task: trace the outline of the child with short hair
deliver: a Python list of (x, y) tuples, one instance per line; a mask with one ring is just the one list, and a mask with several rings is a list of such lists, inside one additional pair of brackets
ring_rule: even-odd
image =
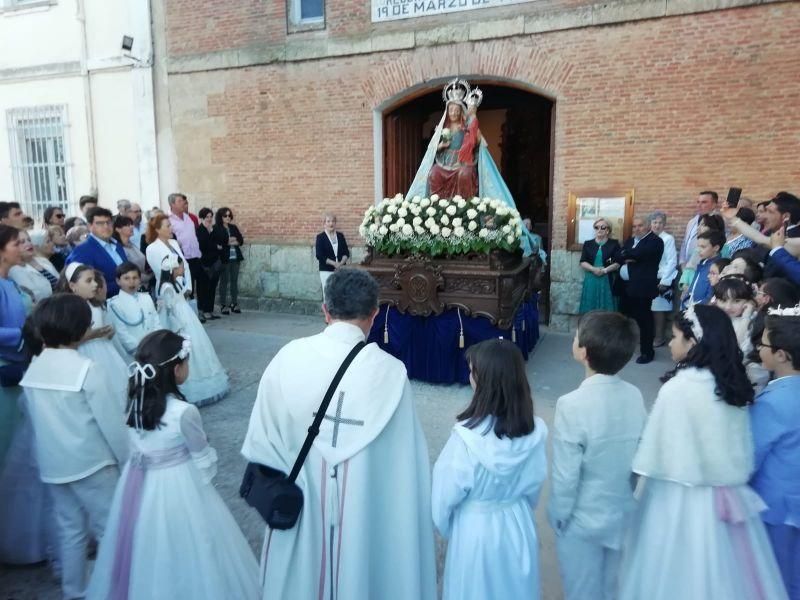
[(91, 312), (86, 302), (76, 295), (58, 294), (40, 301), (33, 315), (34, 327), (45, 348), (33, 360), (20, 384), (25, 388), (28, 412), (34, 431), (36, 452), (41, 480), (50, 485), (60, 542), (60, 556), (62, 568), (62, 590), (64, 598), (83, 598), (86, 584), (87, 548), (89, 530), (98, 541), (103, 537), (109, 508), (119, 473), (117, 466), (126, 462), (128, 451), (128, 441), (124, 426), (124, 414), (119, 406), (107, 400), (109, 383), (102, 366), (76, 352), (91, 323)]
[(158, 297), (159, 313), (164, 327), (191, 340), (194, 350), (190, 357), (191, 366), (189, 378), (181, 385), (181, 391), (189, 402), (198, 406), (213, 403), (223, 398), (229, 390), (228, 376), (218, 358), (213, 345), (194, 311), (187, 302), (183, 282), (185, 267), (177, 254), (171, 253), (163, 259), (159, 282)]
[(730, 264), (730, 260), (725, 258), (718, 258), (709, 268), (708, 275), (708, 279), (709, 283), (712, 287), (717, 284), (721, 276), (723, 269)]
[(725, 242), (725, 236), (723, 232), (712, 229), (698, 234), (696, 247), (699, 260), (692, 282), (685, 292), (682, 304), (684, 308), (696, 304), (705, 304), (709, 302), (712, 296), (712, 288), (709, 282), (708, 273), (711, 266), (719, 256), (721, 249)]
[(116, 268), (116, 280), (121, 292), (108, 301), (108, 316), (116, 332), (116, 336), (124, 353), (124, 359), (129, 365), (133, 360), (133, 356), (140, 342), (146, 335), (161, 328), (158, 312), (149, 294), (138, 292), (141, 285), (141, 271), (134, 263), (125, 261)]
[(74, 261), (65, 268), (59, 284), (60, 290), (77, 295), (84, 300), (90, 308), (92, 320), (91, 325), (78, 349), (79, 353), (99, 364), (105, 372), (111, 385), (110, 394), (122, 409), (126, 406), (128, 370), (127, 366), (112, 340), (115, 334), (113, 326), (108, 323), (106, 313), (102, 306), (104, 302), (102, 290), (98, 296), (99, 282), (94, 268)]
[(149, 600), (153, 598), (212, 600), (221, 598), (252, 599), (260, 597), (258, 565), (248, 543), (212, 482), (217, 470), (217, 453), (208, 443), (199, 410), (186, 401), (179, 388), (190, 374), (191, 344), (182, 337), (165, 329), (145, 335), (137, 350), (134, 374), (130, 378), (128, 424), (132, 456), (125, 468), (114, 495), (105, 536), (100, 545), (97, 560), (87, 594), (87, 599), (125, 598), (129, 600)]
[(622, 380), (616, 375), (630, 360), (636, 347), (638, 332), (635, 322), (619, 313), (589, 312), (580, 321), (573, 343), (573, 358), (585, 367), (585, 379), (576, 390), (557, 399), (554, 421), (551, 491), (548, 507), (548, 518), (557, 535), (556, 544), (566, 600), (611, 600), (617, 597), (619, 559), (627, 516), (634, 508), (634, 499), (630, 478), (632, 461), (646, 418), (643, 396), (636, 387)]
[(786, 309), (770, 309), (767, 314), (763, 336), (757, 345), (762, 364), (774, 374), (774, 378), (758, 396), (750, 410), (751, 426), (755, 450), (755, 469), (749, 483), (769, 507), (761, 514), (789, 595), (790, 600), (800, 600), (800, 401), (800, 305)]
[(539, 598), (538, 541), (535, 526), (534, 511), (542, 484), (546, 476), (546, 424), (534, 415), (533, 403), (520, 350), (509, 340), (491, 339), (472, 346), (466, 352), (474, 394), (470, 404), (461, 414), (433, 469), (432, 494), (433, 521), (442, 536), (449, 539), (444, 575), (443, 600), (484, 600), (488, 598)]

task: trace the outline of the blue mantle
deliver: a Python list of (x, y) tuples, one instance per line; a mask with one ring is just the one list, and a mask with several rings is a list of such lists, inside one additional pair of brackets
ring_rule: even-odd
[[(374, 342), (404, 363), (410, 378), (433, 383), (468, 383), (469, 371), (464, 355), (467, 347), (487, 339), (501, 337), (515, 341), (526, 360), (537, 342), (539, 334), (538, 294), (520, 306), (514, 318), (514, 326), (510, 329), (500, 329), (494, 326), (485, 317), (468, 317), (461, 315), (460, 320), (463, 325), (465, 348), (459, 348), (459, 335), (461, 328), (457, 309), (450, 309), (437, 316), (422, 317), (402, 314), (393, 306), (382, 305), (369, 336), (369, 342)], [(384, 333), (388, 331), (388, 343), (384, 343)]]

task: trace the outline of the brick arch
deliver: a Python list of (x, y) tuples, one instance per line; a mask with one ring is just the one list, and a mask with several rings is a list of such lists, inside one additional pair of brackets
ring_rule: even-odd
[(573, 71), (573, 65), (517, 38), (514, 42), (507, 40), (497, 40), (485, 43), (466, 43), (422, 48), (393, 58), (391, 62), (371, 71), (362, 84), (364, 94), (373, 110), (383, 111), (402, 103), (409, 98), (439, 86), (445, 81), (457, 75), (467, 78), (477, 78), (494, 83), (511, 85), (556, 100), (560, 97), (565, 84)]

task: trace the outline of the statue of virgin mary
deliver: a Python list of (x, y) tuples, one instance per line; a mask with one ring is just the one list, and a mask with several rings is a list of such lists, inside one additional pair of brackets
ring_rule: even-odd
[[(450, 199), (458, 195), (467, 200), (476, 197), (499, 199), (510, 207), (517, 209), (513, 198), (489, 152), (487, 143), (480, 132), (477, 110), (483, 99), (483, 92), (477, 87), (471, 88), (467, 81), (456, 77), (443, 88), (444, 112), (435, 130), (415, 177), (405, 198), (409, 200), (415, 196), (428, 197), (435, 194), (442, 198)], [(532, 252), (529, 240), (523, 234), (522, 243), (524, 254), (528, 255)]]

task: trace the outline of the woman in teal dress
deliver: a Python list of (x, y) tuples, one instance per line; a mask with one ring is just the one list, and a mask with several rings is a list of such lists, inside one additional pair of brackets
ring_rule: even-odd
[(619, 265), (615, 262), (615, 258), (620, 250), (620, 246), (617, 240), (610, 238), (611, 230), (611, 223), (604, 218), (600, 218), (593, 224), (595, 235), (594, 239), (584, 242), (580, 262), (581, 268), (585, 271), (579, 313), (581, 314), (594, 310), (617, 311), (617, 299), (613, 294), (612, 278), (615, 271), (619, 269)]

